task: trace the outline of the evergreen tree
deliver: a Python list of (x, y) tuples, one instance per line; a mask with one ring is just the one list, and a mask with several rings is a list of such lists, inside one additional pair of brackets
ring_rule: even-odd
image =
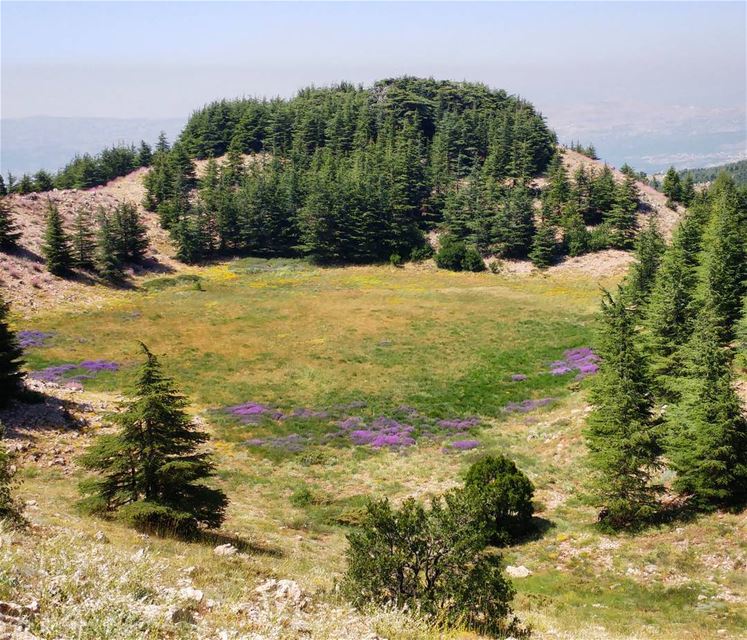
[(563, 239), (563, 245), (569, 256), (574, 257), (582, 255), (589, 251), (591, 239), (590, 234), (579, 211), (575, 202), (569, 202), (565, 208), (562, 221)]
[(170, 146), (167, 139), (165, 132), (161, 131), (158, 138), (156, 145), (156, 152), (166, 153), (170, 150)]
[(636, 223), (636, 214), (638, 207), (638, 192), (634, 180), (627, 176), (625, 180), (615, 188), (614, 203), (609, 213), (604, 219), (609, 228), (608, 237), (611, 248), (626, 249), (632, 245), (635, 235)]
[(81, 208), (76, 212), (71, 240), (72, 242), (72, 250), (71, 252), (73, 265), (82, 269), (89, 269), (95, 267), (95, 252), (96, 248), (95, 239), (95, 231), (91, 214), (87, 208)]
[(544, 269), (550, 266), (555, 260), (557, 250), (556, 235), (556, 228), (548, 221), (546, 216), (543, 217), (532, 240), (532, 248), (529, 254), (529, 258), (537, 268)]
[(571, 189), (568, 174), (563, 164), (561, 152), (558, 150), (553, 156), (548, 167), (548, 186), (543, 195), (543, 203), (552, 219), (558, 220), (562, 215), (564, 205), (569, 201), (571, 194)]
[(119, 261), (142, 262), (148, 247), (147, 229), (141, 220), (137, 208), (134, 204), (123, 202), (116, 206), (110, 220), (116, 238), (118, 257)]
[(34, 183), (35, 191), (39, 192), (43, 192), (50, 191), (54, 188), (54, 182), (52, 177), (47, 171), (41, 170), (34, 175)]
[(586, 440), (594, 473), (593, 492), (596, 505), (603, 507), (600, 517), (600, 523), (615, 529), (639, 526), (656, 513), (656, 490), (650, 483), (651, 476), (658, 466), (659, 446), (657, 442), (655, 426), (652, 422), (652, 398), (645, 359), (637, 347), (635, 315), (626, 305), (621, 291), (615, 299), (606, 291), (602, 303), (602, 325), (597, 347), (601, 360), (599, 371), (595, 377), (591, 398), (593, 409), (587, 420)]
[(44, 242), (42, 251), (46, 261), (47, 269), (53, 274), (59, 276), (66, 274), (68, 272), (72, 262), (70, 252), (69, 241), (64, 231), (61, 218), (58, 207), (50, 200), (48, 203), (48, 210), (46, 220), (46, 228)]
[(707, 301), (701, 308), (688, 352), (687, 382), (682, 401), (673, 409), (669, 420), (671, 441), (668, 453), (677, 474), (675, 488), (692, 497), (692, 503), (701, 508), (743, 505), (747, 499), (747, 421), (743, 415), (740, 401), (733, 387), (732, 366), (729, 350), (722, 347), (720, 317), (711, 301)]
[(14, 456), (7, 450), (3, 444), (4, 432), (5, 434), (4, 426), (0, 422), (0, 520), (4, 525), (13, 528), (20, 528), (26, 524), (25, 520), (22, 515), (22, 505), (14, 496), (12, 491), (15, 483), (15, 473)]
[(506, 257), (526, 258), (531, 248), (532, 238), (535, 232), (534, 221), (534, 211), (530, 195), (526, 187), (522, 185), (517, 185), (511, 189), (499, 214), (498, 227), (498, 242), (501, 254)]
[(681, 199), (683, 204), (687, 207), (695, 200), (696, 195), (693, 178), (691, 173), (687, 173), (685, 180), (682, 184), (681, 195)]
[(657, 216), (651, 216), (647, 225), (638, 235), (635, 248), (636, 262), (632, 265), (626, 286), (626, 294), (633, 304), (641, 305), (647, 302), (666, 246), (663, 238), (659, 230)]
[(613, 174), (609, 167), (605, 164), (601, 172), (591, 179), (591, 195), (590, 204), (591, 214), (590, 221), (595, 224), (601, 222), (612, 210), (618, 199), (618, 187), (616, 186)]
[(152, 159), (153, 155), (151, 147), (145, 141), (141, 140), (140, 146), (138, 152), (136, 162), (139, 167), (146, 167), (150, 166)]
[(662, 191), (669, 200), (674, 203), (680, 202), (682, 197), (682, 188), (680, 178), (674, 167), (670, 167), (665, 176), (662, 183)]
[(724, 341), (733, 339), (735, 325), (741, 315), (743, 298), (747, 293), (747, 213), (741, 203), (733, 181), (726, 174), (722, 174), (713, 185), (713, 198), (710, 221), (705, 233), (704, 284), (713, 303), (715, 311)]
[(134, 395), (114, 419), (120, 430), (114, 435), (100, 436), (80, 460), (84, 467), (97, 472), (98, 478), (81, 484), (84, 499), (81, 505), (93, 514), (116, 514), (137, 527), (161, 533), (194, 534), (201, 525), (216, 529), (222, 523), (228, 500), (222, 491), (207, 487), (202, 481), (214, 475), (214, 466), (208, 454), (199, 450), (208, 439), (208, 435), (196, 429), (185, 412), (186, 400), (176, 389), (172, 380), (163, 374), (159, 360), (142, 344), (146, 360), (140, 371)]
[(96, 267), (99, 274), (105, 281), (114, 284), (119, 283), (124, 277), (120, 255), (120, 247), (117, 235), (117, 231), (111, 219), (101, 207), (98, 213), (98, 233), (96, 251)]
[(22, 195), (32, 193), (36, 190), (34, 182), (32, 178), (28, 175), (24, 174), (15, 189), (16, 192)]
[(592, 208), (592, 179), (589, 175), (584, 166), (580, 165), (574, 173), (573, 180), (574, 183), (571, 192), (571, 198), (583, 219), (586, 224), (594, 224), (594, 212)]
[(0, 197), (8, 195), (8, 190), (6, 186), (5, 182), (1, 174), (0, 175)]
[(668, 396), (674, 391), (666, 389), (671, 386), (668, 379), (679, 371), (681, 364), (681, 349), (687, 342), (691, 334), (694, 315), (694, 307), (693, 303), (696, 278), (693, 266), (688, 264), (687, 256), (680, 242), (681, 235), (676, 232), (671, 246), (667, 248), (663, 255), (652, 286), (644, 321), (647, 331), (646, 341), (648, 350), (651, 355), (652, 372)]
[(20, 232), (17, 230), (6, 198), (0, 196), (0, 249), (5, 250), (13, 249), (17, 246), (17, 242), (20, 237)]
[(0, 298), (0, 407), (5, 406), (12, 399), (17, 397), (23, 389), (22, 383), (23, 377), (21, 370), (23, 363), (22, 357), (23, 352), (18, 344), (15, 334), (9, 327), (7, 317), (10, 307)]

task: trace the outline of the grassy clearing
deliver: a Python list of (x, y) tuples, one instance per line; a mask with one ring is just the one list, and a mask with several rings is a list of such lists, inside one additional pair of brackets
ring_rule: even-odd
[[(366, 495), (429, 497), (458, 483), (468, 464), (484, 452), (505, 452), (535, 481), (540, 515), (548, 528), (542, 537), (506, 551), (507, 563), (529, 567), (531, 576), (515, 580), (517, 610), (541, 638), (737, 638), (746, 630), (744, 516), (717, 514), (633, 537), (604, 537), (593, 528), (594, 512), (579, 499), (584, 479), (582, 430), (585, 411), (583, 387), (570, 376), (550, 376), (547, 365), (566, 349), (590, 344), (600, 283), (560, 276), (516, 278), (381, 267), (318, 269), (301, 262), (245, 260), (200, 270), (202, 292), (190, 281), (154, 287), (117, 299), (104, 309), (42, 315), (28, 319), (23, 327), (57, 332), (50, 346), (31, 352), (30, 368), (101, 358), (123, 363), (123, 369), (85, 382), (87, 391), (105, 392), (125, 389), (139, 358), (135, 342), (142, 339), (157, 353), (213, 430), (220, 484), (232, 499), (225, 531), (245, 539), (250, 553), (240, 560), (215, 558), (211, 546), (143, 538), (117, 525), (79, 517), (72, 508), (78, 471), (69, 475), (44, 467), (25, 470), (22, 496), (39, 502), (34, 520), (50, 527), (65, 526), (88, 541), (99, 528), (111, 539), (110, 553), (131, 554), (143, 547), (163, 565), (157, 572), (137, 574), (141, 588), (178, 583), (181, 567), (195, 566), (194, 585), (219, 604), (201, 621), (200, 637), (210, 637), (220, 628), (239, 628), (230, 605), (249, 598), (255, 585), (268, 577), (294, 578), (322, 601), (334, 603), (334, 582), (344, 568), (345, 527), (355, 523)], [(246, 446), (247, 438), (300, 434), (321, 436), (331, 428), (327, 419), (268, 421), (246, 426), (219, 409), (251, 400), (287, 410), (300, 407), (370, 417), (395, 414), (400, 404), (413, 407), (429, 420), (479, 415), (483, 424), (466, 432), (481, 443), (477, 451), (443, 454), (441, 438), (420, 440), (417, 446), (399, 452), (376, 451), (339, 442), (288, 451)], [(368, 620), (369, 627), (391, 640), (440, 637), (469, 638), (470, 634), (440, 634), (413, 621), (383, 614)], [(507, 415), (502, 410), (508, 401), (554, 397), (554, 404), (527, 414)], [(336, 637), (331, 621), (328, 632), (313, 622), (313, 637)], [(356, 401), (366, 402), (364, 408), (343, 410), (334, 407)], [(78, 631), (81, 637), (97, 637), (99, 626)], [(0, 576), (13, 575), (7, 555)], [(525, 382), (511, 382), (514, 372), (529, 375)], [(82, 440), (63, 435), (78, 449)], [(56, 536), (50, 546), (69, 544)]]

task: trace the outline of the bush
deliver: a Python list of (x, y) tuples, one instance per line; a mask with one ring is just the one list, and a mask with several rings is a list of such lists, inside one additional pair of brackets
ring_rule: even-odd
[(7, 450), (2, 442), (4, 435), (4, 426), (0, 422), (0, 521), (4, 522), (12, 528), (20, 528), (24, 526), (26, 522), (22, 514), (22, 505), (13, 495), (12, 490), (15, 484), (15, 475), (16, 469), (14, 462), (13, 455)]
[(412, 249), (410, 256), (410, 260), (414, 262), (420, 262), (432, 258), (434, 255), (434, 248), (427, 242), (424, 244), (416, 247)]
[(463, 270), (465, 256), (467, 249), (464, 242), (451, 236), (442, 236), (439, 249), (435, 256), (436, 265), (440, 268), (455, 271), (459, 271)]
[(482, 257), (475, 247), (468, 247), (463, 258), (462, 265), (464, 270), (474, 272), (480, 272), (486, 270), (485, 264)]
[(402, 267), (404, 264), (404, 260), (399, 254), (395, 253), (391, 254), (389, 258), (389, 262), (392, 266), (397, 267)]
[(197, 523), (194, 517), (188, 513), (176, 510), (163, 505), (147, 501), (138, 501), (126, 505), (119, 510), (118, 516), (130, 526), (141, 532), (163, 536), (191, 537), (197, 533)]
[(534, 488), (531, 482), (524, 473), (517, 468), (514, 462), (503, 456), (487, 456), (474, 463), (469, 469), (465, 478), (465, 492), (466, 498), (489, 534), (492, 543), (501, 546), (515, 542), (532, 530), (532, 517), (534, 512), (532, 501)]
[(515, 592), (503, 575), (500, 556), (485, 552), (486, 534), (461, 492), (452, 492), (441, 498), (434, 498), (429, 510), (411, 498), (405, 501), (399, 510), (393, 509), (387, 499), (369, 502), (361, 528), (348, 535), (348, 568), (343, 583), (343, 590), (358, 608), (370, 604), (414, 609), (446, 625), (464, 625), (482, 633), (503, 634), (510, 628), (506, 618), (510, 613), (509, 603)]
[(610, 227), (603, 223), (593, 228), (589, 235), (588, 243), (589, 247), (589, 251), (594, 252), (610, 248), (611, 244), (610, 235)]

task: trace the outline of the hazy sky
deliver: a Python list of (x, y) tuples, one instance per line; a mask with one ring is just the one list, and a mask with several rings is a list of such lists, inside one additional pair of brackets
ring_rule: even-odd
[(181, 117), (211, 99), (241, 95), (292, 95), (300, 86), (345, 80), (367, 83), (379, 78), (407, 74), (480, 81), (527, 97), (539, 107), (562, 136), (590, 139), (624, 135), (645, 136), (683, 130), (690, 135), (725, 135), (736, 134), (737, 155), (744, 150), (746, 83), (745, 2), (509, 3), (251, 3), (186, 2), (152, 3), (20, 3), (3, 1), (0, 6), (2, 21), (2, 117), (46, 116)]

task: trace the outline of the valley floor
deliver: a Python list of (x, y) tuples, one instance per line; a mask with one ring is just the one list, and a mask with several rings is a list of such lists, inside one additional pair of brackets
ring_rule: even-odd
[[(367, 495), (425, 499), (457, 484), (469, 464), (485, 452), (506, 452), (535, 482), (541, 536), (504, 552), (517, 593), (513, 608), (540, 639), (737, 639), (747, 634), (747, 540), (745, 515), (718, 513), (628, 536), (605, 536), (594, 527), (595, 511), (582, 500), (586, 477), (582, 435), (587, 381), (551, 374), (548, 365), (569, 349), (591, 344), (600, 286), (612, 286), (618, 276), (591, 278), (565, 271), (521, 276), (461, 274), (418, 268), (365, 267), (324, 270), (298, 261), (239, 260), (193, 271), (200, 281), (176, 277), (151, 280), (138, 290), (114, 294), (97, 306), (69, 307), (15, 318), (15, 328), (53, 332), (47, 346), (28, 350), (29, 370), (102, 358), (120, 365), (75, 385), (36, 382), (51, 395), (46, 404), (0, 414), (11, 429), (11, 445), (20, 451), (22, 485), (18, 488), (32, 525), (30, 532), (0, 534), (0, 600), (39, 607), (22, 615), (38, 638), (300, 638), (468, 639), (469, 632), (440, 632), (401, 612), (354, 612), (336, 596), (335, 586), (345, 567), (345, 531), (356, 519)], [(192, 402), (191, 412), (210, 431), (219, 474), (216, 480), (232, 500), (222, 534), (192, 544), (143, 536), (118, 524), (80, 516), (74, 508), (81, 472), (74, 459), (104, 426), (102, 414), (114, 409), (131, 381), (138, 359), (138, 339), (147, 343)], [(417, 445), (394, 451), (354, 445), (335, 425), (353, 417), (369, 425), (378, 417), (416, 424)], [(242, 423), (224, 409), (249, 401), (267, 408), (265, 418)], [(527, 412), (507, 412), (514, 402), (547, 399), (543, 406)], [(479, 442), (475, 449), (458, 453), (449, 444), (465, 437)], [(457, 432), (441, 425), (478, 417)], [(218, 556), (215, 549), (228, 543), (238, 552)]]

